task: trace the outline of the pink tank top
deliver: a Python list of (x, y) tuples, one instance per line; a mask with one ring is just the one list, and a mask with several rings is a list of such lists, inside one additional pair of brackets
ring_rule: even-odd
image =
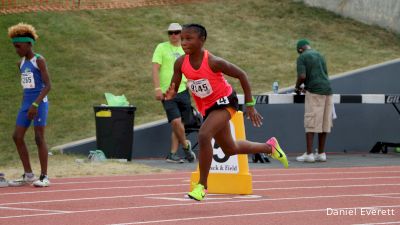
[(214, 73), (209, 66), (208, 61), (208, 57), (209, 55), (207, 50), (205, 50), (202, 62), (200, 68), (196, 71), (191, 65), (189, 59), (189, 55), (185, 55), (181, 70), (187, 79), (189, 88), (195, 101), (197, 108), (204, 117), (206, 110), (215, 104), (221, 98), (229, 96), (232, 92), (232, 87), (226, 80), (221, 72)]

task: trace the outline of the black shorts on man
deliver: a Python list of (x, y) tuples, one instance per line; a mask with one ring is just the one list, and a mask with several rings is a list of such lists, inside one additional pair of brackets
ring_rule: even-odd
[(187, 122), (192, 120), (192, 111), (191, 104), (190, 95), (188, 90), (185, 90), (185, 91), (178, 93), (174, 99), (170, 100), (163, 100), (162, 103), (166, 113), (168, 119), (168, 123), (175, 119), (181, 117), (185, 125)]

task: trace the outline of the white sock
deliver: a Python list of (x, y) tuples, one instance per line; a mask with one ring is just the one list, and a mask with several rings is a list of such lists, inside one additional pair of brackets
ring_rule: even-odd
[(25, 171), (25, 176), (30, 178), (34, 177), (34, 174), (32, 173), (26, 173)]

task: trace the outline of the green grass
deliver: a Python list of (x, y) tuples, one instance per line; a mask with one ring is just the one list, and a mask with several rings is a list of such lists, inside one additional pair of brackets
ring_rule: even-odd
[[(131, 103), (137, 106), (135, 123), (138, 124), (164, 118), (164, 113), (160, 104), (154, 100), (151, 76), (151, 57), (156, 44), (166, 40), (167, 36), (164, 31), (170, 22), (189, 23), (194, 22), (203, 24), (207, 28), (209, 36), (206, 46), (210, 51), (238, 65), (248, 72), (254, 94), (270, 91), (273, 80), (279, 80), (280, 87), (293, 85), (295, 81), (295, 62), (297, 55), (294, 47), (297, 39), (305, 37), (310, 39), (314, 48), (322, 52), (327, 58), (330, 75), (397, 58), (400, 51), (400, 37), (383, 29), (346, 19), (320, 9), (308, 8), (302, 4), (287, 0), (226, 0), (168, 6), (113, 10), (54, 12), (40, 12), (0, 16), (0, 90), (2, 105), (0, 109), (0, 166), (14, 166), (19, 160), (11, 136), (14, 128), (15, 118), (21, 99), (21, 89), (16, 64), (18, 58), (7, 36), (7, 28), (21, 21), (33, 24), (37, 29), (40, 38), (35, 47), (35, 51), (46, 57), (53, 87), (49, 95), (50, 104), (49, 123), (47, 130), (47, 139), (49, 147), (88, 137), (95, 136), (93, 105), (105, 103), (103, 92), (110, 92), (118, 95), (125, 94)], [(33, 156), (36, 157), (32, 131), (28, 131), (26, 139)], [(237, 81), (228, 79), (240, 93), (241, 89)]]
[[(142, 174), (166, 172), (170, 172), (170, 170), (148, 166), (136, 163), (119, 162), (115, 161), (99, 162), (89, 162), (83, 159), (83, 157), (78, 155), (53, 155), (49, 161), (49, 167), (50, 168), (49, 174), (52, 178), (57, 177), (67, 177), (90, 176), (113, 175), (127, 175)], [(6, 174), (7, 179), (11, 180), (22, 175), (20, 163), (15, 161), (4, 166), (0, 166), (0, 171)], [(31, 159), (33, 166), (33, 171), (37, 173), (40, 171), (40, 165), (36, 156)], [(83, 160), (83, 162), (77, 162), (76, 159)]]

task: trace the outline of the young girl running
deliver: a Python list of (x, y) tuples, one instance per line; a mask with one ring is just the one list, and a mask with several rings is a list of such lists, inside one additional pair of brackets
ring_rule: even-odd
[[(35, 28), (28, 24), (20, 23), (13, 26), (8, 29), (8, 35), (11, 39), (17, 53), (22, 59), (17, 65), (21, 73), (21, 84), (23, 88), (23, 95), (21, 107), (17, 115), (15, 131), (14, 130), (13, 139), (15, 143), (24, 168), (24, 173), (21, 179), (9, 182), (9, 186), (19, 186), (32, 183), (37, 187), (46, 187), (50, 185), (47, 175), (48, 151), (44, 136), (48, 112), (48, 104), (47, 95), (50, 90), (51, 85), (45, 59), (40, 55), (33, 52), (33, 46), (38, 37)], [(29, 155), (24, 139), (25, 134), (33, 119), (35, 139), (38, 149), (39, 158), (41, 167), (41, 173), (37, 181), (32, 171)]]
[(259, 127), (262, 125), (262, 117), (258, 113), (254, 107), (255, 101), (251, 93), (250, 85), (247, 78), (247, 74), (238, 67), (223, 59), (213, 55), (203, 48), (207, 35), (206, 29), (202, 25), (196, 24), (189, 24), (184, 26), (181, 35), (181, 42), (185, 55), (177, 59), (174, 66), (174, 74), (169, 88), (165, 95), (167, 100), (175, 96), (180, 83), (183, 73), (188, 80), (188, 84), (198, 109), (205, 118), (205, 120), (199, 131), (198, 138), (200, 150), (199, 155), (199, 160), (200, 178), (199, 182), (188, 195), (192, 199), (199, 201), (203, 200), (206, 194), (208, 176), (212, 160), (213, 149), (211, 143), (212, 137), (222, 149), (225, 155), (264, 153), (271, 154), (272, 158), (279, 160), (287, 169), (288, 162), (285, 154), (280, 147), (276, 138), (272, 137), (265, 143), (259, 143), (247, 141), (234, 141), (232, 137), (230, 128), (229, 121), (238, 109), (238, 100), (235, 92), (230, 84), (225, 80), (223, 74), (239, 79), (245, 95), (246, 109), (248, 117), (254, 126)]

